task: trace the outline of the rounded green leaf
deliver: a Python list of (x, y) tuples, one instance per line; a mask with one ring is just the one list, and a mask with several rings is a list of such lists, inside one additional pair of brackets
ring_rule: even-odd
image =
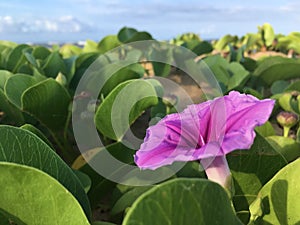
[(231, 76), (228, 81), (228, 85), (227, 89), (230, 90), (237, 88), (239, 86), (243, 86), (246, 82), (248, 79), (250, 74), (249, 73), (242, 65), (236, 62), (233, 62), (228, 65), (227, 69), (229, 72)]
[(285, 90), (286, 91), (296, 91), (300, 92), (300, 80), (296, 81), (295, 81), (290, 84)]
[[(124, 67), (112, 75), (108, 78), (109, 72), (104, 72), (104, 74), (101, 74), (101, 80), (105, 81), (105, 84), (102, 89), (100, 93), (106, 96), (119, 84), (123, 82), (128, 80), (141, 78), (144, 75), (145, 71), (143, 67), (139, 64), (132, 64), (132, 65), (125, 67)], [(94, 77), (98, 80), (100, 79), (99, 76), (98, 77)], [(91, 87), (89, 84), (89, 88)]]
[(91, 178), (90, 180), (89, 176), (82, 172), (78, 170), (73, 170), (73, 171), (76, 175), (80, 181), (82, 185), (83, 186), (86, 193), (88, 193), (89, 189), (90, 191), (91, 183)]
[[(92, 182), (91, 187), (88, 193), (91, 205), (96, 207), (100, 200), (108, 194), (112, 190), (115, 185), (113, 182), (99, 175), (90, 165), (94, 165), (101, 160), (102, 162), (103, 152), (107, 151), (115, 158), (127, 164), (133, 163), (133, 157), (135, 151), (122, 144), (121, 142), (117, 142), (110, 145), (108, 145), (104, 148), (98, 148), (87, 151), (84, 157), (82, 155), (77, 158), (72, 167), (78, 169), (86, 174), (91, 178)], [(122, 171), (122, 168), (117, 169), (119, 170), (113, 171), (116, 173)]]
[(34, 167), (43, 171), (47, 173), (56, 179), (70, 191), (78, 200), (81, 204), (85, 211), (88, 216), (90, 212), (89, 203), (87, 197), (83, 188), (80, 182), (69, 166), (65, 162), (44, 142), (34, 134), (28, 131), (23, 129), (4, 125), (0, 125), (0, 161), (12, 162), (29, 166)]
[(24, 118), (21, 111), (20, 112), (19, 108), (10, 102), (7, 97), (2, 90), (1, 88), (0, 90), (0, 100), (1, 110), (6, 113), (4, 114), (7, 116), (17, 125), (22, 125), (24, 122)]
[(228, 86), (228, 83), (230, 78), (230, 74), (227, 69), (229, 67), (229, 63), (224, 58), (219, 55), (213, 55), (207, 57), (203, 60), (208, 66), (211, 70), (215, 76), (219, 83), (221, 83), (226, 86)]
[(4, 70), (0, 70), (0, 87), (3, 91), (6, 82), (9, 77), (13, 76), (13, 75), (10, 71)]
[(49, 147), (53, 148), (53, 147), (51, 143), (43, 133), (39, 129), (34, 126), (30, 124), (25, 124), (23, 125), (19, 128), (30, 131), (31, 132), (37, 136), (42, 140), (49, 145)]
[(95, 41), (91, 40), (86, 40), (85, 45), (84, 43), (84, 48), (82, 50), (83, 53), (98, 52), (97, 45), (97, 43)]
[(275, 135), (275, 131), (272, 125), (268, 120), (266, 123), (261, 126), (256, 127), (255, 129), (256, 133), (257, 131), (261, 136), (266, 137), (270, 136)]
[(268, 182), (279, 170), (287, 164), (286, 159), (278, 152), (269, 143), (265, 138), (258, 134), (256, 134), (256, 138), (250, 150), (243, 150), (235, 151), (227, 155), (228, 164), (231, 171), (233, 177), (235, 190), (235, 194), (233, 197), (233, 202), (237, 211), (240, 212), (245, 212), (249, 210), (249, 205), (253, 202), (262, 186)]
[(21, 108), (21, 97), (25, 90), (32, 86), (38, 82), (35, 77), (29, 75), (23, 74), (20, 74), (12, 76), (11, 77), (7, 79), (4, 89), (4, 91), (6, 95), (10, 102), (17, 106), (19, 108)]
[(261, 27), (263, 39), (266, 45), (267, 46), (271, 46), (274, 40), (275, 36), (275, 35), (274, 31), (272, 27), (269, 23), (266, 23)]
[(297, 59), (285, 58), (279, 56), (276, 56), (272, 57), (267, 57), (263, 59), (255, 70), (253, 74), (253, 75), (258, 77), (263, 81), (264, 81), (266, 85), (270, 86), (274, 82), (278, 80), (286, 80), (299, 77), (300, 69), (300, 60)]
[(55, 131), (60, 130), (64, 128), (68, 113), (68, 108), (71, 98), (66, 89), (57, 82), (51, 78), (47, 79), (29, 88), (23, 93), (21, 101), (22, 105), (22, 109), (35, 117), (42, 123), (51, 130)]
[(134, 28), (124, 27), (119, 32), (117, 36), (120, 42), (125, 43), (133, 42), (136, 41), (147, 40), (151, 40), (152, 38), (152, 37), (149, 33), (145, 32), (139, 32), (135, 29)]
[(43, 172), (34, 168), (17, 164), (4, 162), (0, 162), (0, 186), (3, 187), (0, 193), (0, 210), (1, 210), (17, 218), (25, 224), (30, 225), (51, 225), (55, 224), (60, 225), (72, 224), (89, 225), (89, 223), (80, 205), (68, 190), (63, 187), (59, 182), (50, 176)]
[(24, 64), (26, 60), (24, 54), (23, 55), (23, 50), (29, 47), (29, 45), (23, 44), (19, 45), (17, 45), (10, 53), (8, 56), (7, 62), (6, 65), (7, 70), (8, 70), (14, 73), (18, 71), (18, 68)]
[[(166, 48), (164, 48), (158, 44), (157, 46), (153, 46), (153, 47), (149, 55), (149, 61), (151, 61), (155, 77), (156, 76), (160, 76), (164, 77), (168, 76), (171, 70), (171, 64), (173, 60), (172, 52), (170, 49)], [(152, 62), (152, 59), (156, 59), (154, 60)], [(161, 62), (160, 62), (158, 61), (163, 61)], [(162, 62), (164, 62), (166, 63), (162, 63)]]
[[(300, 208), (299, 197), (300, 193), (299, 182), (300, 160), (299, 159), (289, 164), (282, 169), (262, 188), (260, 192), (259, 197), (262, 201), (262, 206), (259, 205), (255, 207), (253, 207), (253, 211), (260, 211), (256, 208), (261, 207), (263, 214), (262, 218), (258, 218), (255, 224), (274, 224), (289, 225), (287, 224), (295, 225), (300, 223)], [(252, 214), (252, 217), (257, 217)]]
[(48, 48), (41, 46), (36, 46), (33, 50), (32, 52), (33, 56), (37, 59), (45, 60), (51, 53), (51, 52)]
[(280, 136), (270, 136), (265, 139), (281, 154), (282, 154), (287, 161), (290, 162), (300, 157), (300, 143), (296, 142), (294, 139), (286, 137)]
[(32, 53), (33, 52), (33, 48), (25, 48), (27, 49), (23, 49), (23, 51), (22, 51), (26, 59), (32, 66), (37, 67), (38, 67), (38, 65), (36, 60)]
[(154, 187), (139, 197), (131, 207), (126, 215), (122, 224), (125, 225), (136, 225), (140, 224), (147, 225), (159, 224), (178, 225), (187, 224), (208, 225), (221, 225), (228, 224), (233, 225), (237, 224), (241, 225), (242, 224), (236, 216), (231, 206), (230, 201), (226, 192), (221, 186), (205, 179), (175, 179)]
[(115, 215), (122, 212), (123, 210), (124, 212), (126, 208), (130, 207), (139, 196), (150, 189), (152, 187), (148, 186), (144, 186), (146, 187), (131, 187), (133, 188), (129, 190), (122, 194), (123, 195), (119, 197), (113, 205), (112, 209), (111, 210), (111, 215)]
[(278, 94), (284, 92), (285, 89), (289, 86), (289, 82), (284, 80), (278, 80), (274, 82), (271, 86), (271, 92), (274, 96), (274, 94)]
[(96, 221), (97, 222), (93, 222), (92, 225), (117, 225), (109, 222), (97, 221)]
[(233, 36), (228, 34), (224, 36), (218, 40), (214, 47), (216, 50), (220, 51), (225, 50), (229, 51), (229, 47), (228, 44), (233, 43), (235, 43), (238, 39), (238, 37), (237, 36)]
[(59, 72), (63, 72), (61, 73), (66, 74), (66, 66), (64, 63), (64, 61), (60, 54), (56, 51), (54, 52), (52, 52), (45, 60), (45, 62), (42, 68), (46, 76), (49, 77), (55, 78), (58, 74)]
[(62, 54), (63, 58), (69, 58), (73, 56), (77, 56), (77, 55), (81, 54), (82, 50), (80, 47), (72, 44), (65, 44), (59, 49), (59, 53)]
[(99, 42), (97, 47), (100, 53), (103, 54), (108, 51), (119, 46), (121, 44), (116, 35), (109, 35), (105, 37)]
[(129, 127), (144, 111), (146, 109), (157, 104), (158, 100), (155, 89), (151, 83), (146, 80), (130, 80), (120, 84), (106, 97), (102, 103), (98, 108), (95, 117), (95, 123), (97, 128), (101, 133), (110, 138), (114, 140), (121, 140), (125, 133)]

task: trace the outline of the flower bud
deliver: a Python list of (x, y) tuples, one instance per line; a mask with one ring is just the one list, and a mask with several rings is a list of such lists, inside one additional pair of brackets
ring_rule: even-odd
[(282, 112), (277, 115), (277, 122), (283, 127), (288, 127), (290, 128), (297, 124), (297, 123), (299, 119), (297, 115), (291, 112)]
[(277, 115), (277, 121), (283, 128), (283, 135), (284, 137), (288, 137), (289, 135), (290, 128), (297, 124), (298, 120), (298, 116), (295, 114), (291, 112), (282, 112)]

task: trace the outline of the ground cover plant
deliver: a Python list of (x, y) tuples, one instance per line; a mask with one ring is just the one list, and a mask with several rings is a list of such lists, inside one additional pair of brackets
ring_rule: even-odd
[[(108, 35), (98, 42), (88, 40), (83, 47), (71, 44), (48, 47), (37, 45), (18, 44), (0, 40), (0, 224), (36, 225), (47, 224), (80, 224), (106, 225), (201, 224), (205, 225), (226, 224), (300, 224), (300, 213), (298, 174), (300, 170), (300, 129), (299, 125), (300, 107), (300, 33), (294, 32), (288, 35), (276, 34), (270, 24), (262, 24), (256, 33), (248, 33), (241, 37), (228, 34), (218, 40), (206, 41), (192, 33), (183, 34), (169, 41), (159, 41), (146, 32), (127, 27), (122, 28), (116, 35)], [(94, 164), (105, 171), (110, 165), (105, 162), (107, 153), (120, 162), (132, 167), (116, 167), (112, 173), (106, 176), (95, 169)], [(166, 179), (143, 183), (138, 173), (160, 174), (171, 173)], [(200, 80), (205, 74), (211, 74), (218, 87), (205, 86), (209, 80)], [(164, 84), (165, 80), (170, 80), (178, 85), (173, 87)], [(127, 168), (135, 168), (135, 175), (128, 176)], [(80, 89), (84, 77), (88, 77), (85, 89)], [(190, 97), (188, 101), (178, 89), (183, 89)], [(96, 133), (102, 145), (93, 138)], [(149, 43), (147, 46), (134, 43)], [(117, 183), (117, 176), (123, 178)], [(192, 70), (199, 67), (202, 71)]]

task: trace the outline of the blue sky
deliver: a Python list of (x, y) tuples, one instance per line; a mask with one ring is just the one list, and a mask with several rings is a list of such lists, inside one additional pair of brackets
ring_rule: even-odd
[(169, 39), (185, 32), (193, 32), (198, 34), (204, 39), (218, 38), (228, 33), (240, 36), (248, 32), (257, 32), (257, 26), (267, 22), (273, 26), (276, 33), (288, 34), (293, 31), (300, 31), (300, 2), (296, 0), (254, 0), (250, 1), (232, 0), (225, 1), (219, 0), (201, 1), (192, 0), (188, 1), (170, 0), (127, 1), (123, 0), (50, 0), (39, 1), (33, 0), (12, 0), (8, 1), (0, 0), (0, 40), (12, 40), (20, 43), (25, 42), (71, 42), (88, 39), (98, 41), (103, 37), (109, 34), (116, 34), (121, 27), (126, 26), (150, 32), (156, 40)]

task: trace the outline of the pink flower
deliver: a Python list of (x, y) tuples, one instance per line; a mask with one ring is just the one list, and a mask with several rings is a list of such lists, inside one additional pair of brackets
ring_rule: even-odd
[[(217, 98), (200, 104), (190, 105), (181, 113), (170, 114), (160, 121), (155, 125), (148, 128), (144, 142), (136, 153), (135, 158), (135, 163), (142, 169), (155, 169), (162, 166), (171, 164), (175, 161), (186, 161), (201, 160), (201, 163), (204, 167), (209, 178), (209, 173), (215, 174), (209, 168), (216, 168), (229, 171), (225, 157), (225, 155), (236, 149), (249, 149), (253, 143), (255, 136), (254, 128), (265, 123), (268, 119), (272, 111), (275, 101), (270, 99), (260, 100), (250, 95), (241, 94), (235, 91), (231, 91), (229, 95)], [(223, 177), (223, 182), (218, 178), (216, 181), (224, 186), (227, 179)]]

